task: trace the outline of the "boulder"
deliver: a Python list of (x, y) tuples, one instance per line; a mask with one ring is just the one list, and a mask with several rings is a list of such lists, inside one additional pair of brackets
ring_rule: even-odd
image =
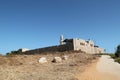
[(52, 61), (53, 62), (57, 63), (62, 62), (62, 59), (59, 57), (54, 57)]
[(44, 57), (42, 57), (39, 59), (39, 63), (46, 63), (47, 61), (48, 60)]
[(62, 59), (64, 60), (68, 60), (68, 56), (63, 56)]

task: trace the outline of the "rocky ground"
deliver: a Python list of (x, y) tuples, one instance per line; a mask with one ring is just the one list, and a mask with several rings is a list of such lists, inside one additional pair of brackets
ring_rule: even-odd
[[(90, 63), (97, 58), (95, 55), (89, 55), (84, 53), (76, 52), (55, 52), (53, 53), (45, 53), (33, 55), (18, 55), (4, 56), (0, 56), (0, 80), (78, 80), (77, 77), (75, 77), (76, 74), (84, 71), (85, 67)], [(61, 60), (63, 61), (59, 63), (55, 63), (51, 62), (53, 58), (54, 57), (58, 56), (61, 57), (65, 55), (68, 56), (68, 60)], [(40, 57), (46, 57), (48, 61), (47, 63), (42, 63), (44, 64), (39, 63), (38, 61)]]

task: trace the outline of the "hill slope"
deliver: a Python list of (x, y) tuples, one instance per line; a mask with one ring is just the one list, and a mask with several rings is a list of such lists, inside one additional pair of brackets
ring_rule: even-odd
[[(74, 76), (76, 73), (84, 71), (86, 65), (90, 63), (92, 60), (96, 59), (96, 57), (95, 55), (91, 55), (83, 53), (75, 52), (61, 52), (63, 53), (57, 52), (53, 52), (55, 53), (47, 53), (32, 55), (20, 55), (4, 56), (0, 56), (0, 80), (78, 80)], [(61, 57), (63, 56), (66, 55), (68, 56), (68, 60), (64, 61), (63, 61), (60, 63), (55, 63), (51, 62), (53, 58), (53, 57), (57, 56)], [(47, 63), (42, 64), (38, 62), (38, 61), (40, 57), (46, 57), (48, 61)]]

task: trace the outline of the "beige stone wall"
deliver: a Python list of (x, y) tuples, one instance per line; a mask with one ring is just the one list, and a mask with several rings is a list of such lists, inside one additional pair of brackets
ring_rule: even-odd
[(97, 47), (94, 48), (95, 52), (96, 53), (105, 53), (104, 49)]
[(78, 50), (76, 51), (80, 50), (86, 53), (93, 54), (100, 53), (104, 53), (104, 49), (98, 47), (94, 47), (94, 42), (90, 40), (88, 41), (86, 41), (82, 39), (75, 38), (75, 40), (74, 38), (72, 42), (66, 42), (66, 44), (56, 46), (52, 46), (43, 48), (40, 48), (32, 50), (31, 50), (23, 53), (28, 54), (38, 54), (44, 52), (56, 52), (56, 51), (60, 52), (72, 50)]
[(94, 43), (92, 41), (86, 42), (85, 40), (79, 39), (73, 39), (74, 49), (75, 50), (82, 50), (83, 52), (90, 53), (94, 53)]
[(73, 38), (73, 42), (74, 50), (80, 50), (87, 53), (93, 54), (100, 53), (104, 53), (104, 49), (96, 47), (94, 47), (94, 42), (90, 40), (88, 41), (86, 41), (82, 39), (76, 39), (78, 38), (74, 39)]
[(86, 43), (84, 40), (80, 39), (76, 39), (78, 38), (74, 39), (73, 40), (74, 50), (79, 50), (86, 51), (86, 45), (85, 47)]

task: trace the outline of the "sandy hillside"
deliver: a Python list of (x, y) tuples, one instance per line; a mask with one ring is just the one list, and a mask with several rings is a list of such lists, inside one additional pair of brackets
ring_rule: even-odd
[[(86, 53), (72, 52), (64, 52), (60, 53), (56, 52), (57, 53), (47, 53), (32, 55), (21, 55), (5, 56), (0, 56), (0, 80), (78, 80), (75, 76), (76, 73), (83, 72), (87, 64), (91, 63), (92, 60), (96, 59), (96, 56), (92, 55), (84, 54)], [(53, 57), (57, 56), (61, 57), (63, 56), (66, 55), (68, 56), (68, 60), (64, 61), (63, 61), (60, 63), (53, 63), (51, 62), (53, 58)], [(38, 61), (40, 57), (46, 57), (48, 61), (48, 62), (43, 64), (39, 63), (38, 62)]]

